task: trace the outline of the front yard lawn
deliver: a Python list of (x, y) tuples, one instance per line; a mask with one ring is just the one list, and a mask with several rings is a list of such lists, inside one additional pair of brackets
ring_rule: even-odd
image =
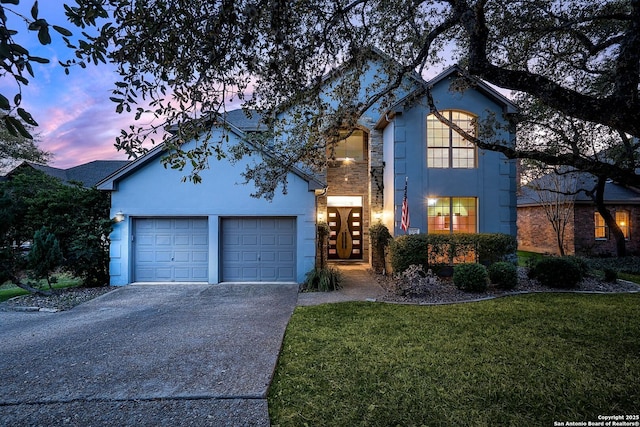
[[(5, 284), (0, 284), (0, 302), (5, 301), (11, 298), (22, 295), (29, 295), (28, 291), (12, 284), (7, 283)], [(82, 279), (68, 275), (67, 274), (58, 276), (58, 282), (51, 285), (55, 289), (62, 289), (72, 287), (77, 287), (82, 285)], [(43, 290), (49, 290), (48, 286), (44, 280), (38, 282), (38, 287)]]
[(345, 303), (296, 308), (289, 324), (268, 398), (271, 423), (275, 426), (331, 425), (340, 426), (491, 426), (495, 425), (530, 426), (552, 426), (555, 422), (598, 421), (598, 415), (640, 413), (640, 294), (617, 295), (533, 294), (474, 303), (440, 306), (417, 306), (371, 303)]

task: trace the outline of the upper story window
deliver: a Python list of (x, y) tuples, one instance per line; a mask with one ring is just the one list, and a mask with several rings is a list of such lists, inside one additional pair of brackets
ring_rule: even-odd
[(350, 161), (361, 162), (366, 160), (367, 140), (367, 133), (359, 128), (350, 133), (346, 131), (341, 132), (341, 139), (335, 146), (334, 153), (329, 153), (329, 157), (333, 160), (340, 161)]
[[(475, 168), (477, 164), (476, 148), (473, 143), (465, 139), (451, 128), (440, 122), (435, 115), (431, 114), (427, 118), (427, 166), (431, 168)], [(451, 110), (445, 110), (441, 112), (444, 116), (471, 135), (476, 136), (475, 116), (461, 111)]]

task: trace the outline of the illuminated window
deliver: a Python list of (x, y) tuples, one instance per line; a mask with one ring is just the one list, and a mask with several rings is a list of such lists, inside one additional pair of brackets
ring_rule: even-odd
[[(594, 215), (595, 235), (595, 239), (608, 239), (608, 228), (603, 217), (597, 212)], [(624, 235), (625, 239), (629, 239), (629, 213), (626, 211), (619, 211), (615, 213), (615, 220)]]
[(350, 134), (346, 131), (341, 132), (341, 136), (343, 137), (336, 145), (333, 153), (329, 152), (328, 155), (332, 160), (345, 161), (364, 161), (366, 157), (365, 157), (367, 134), (362, 130), (357, 129)]
[(594, 215), (595, 235), (595, 239), (606, 239), (607, 237), (607, 229), (606, 224), (603, 217), (597, 212)]
[[(439, 121), (435, 115), (431, 114), (427, 117), (427, 166), (433, 168), (476, 168), (476, 149), (473, 143), (465, 139), (455, 131)], [(446, 110), (441, 113), (451, 121), (468, 133), (474, 136), (476, 135), (475, 120), (475, 116), (460, 111)]]
[(617, 224), (623, 233), (625, 238), (625, 239), (629, 239), (629, 213), (626, 211), (618, 211), (615, 215), (615, 219)]
[(428, 233), (433, 234), (472, 233), (477, 233), (477, 198), (456, 198), (444, 197), (442, 198), (429, 198), (427, 203), (428, 227)]

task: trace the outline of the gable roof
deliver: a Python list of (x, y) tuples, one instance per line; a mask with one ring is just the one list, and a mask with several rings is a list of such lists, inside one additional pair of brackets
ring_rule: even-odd
[(80, 182), (84, 187), (89, 188), (96, 186), (97, 183), (117, 170), (129, 163), (129, 161), (111, 160), (97, 160), (67, 169), (57, 168), (46, 165), (25, 161), (6, 174), (5, 179), (9, 179), (13, 175), (26, 168), (30, 168), (42, 172), (47, 175), (60, 180), (67, 185), (73, 182)]
[[(426, 81), (419, 76), (413, 78), (420, 80), (420, 87), (416, 89), (397, 101), (387, 112), (387, 114), (383, 114), (375, 127), (381, 130), (388, 125), (390, 118), (404, 109), (405, 105), (410, 104), (424, 95), (424, 88), (429, 87), (433, 87), (443, 82), (452, 77), (464, 76), (464, 71), (457, 65), (452, 65), (428, 81)], [(472, 81), (472, 88), (478, 91), (501, 107), (505, 114), (516, 114), (519, 108), (511, 101), (487, 83), (478, 78), (466, 76), (464, 77)]]
[(510, 100), (495, 89), (486, 82), (474, 76), (467, 76), (458, 64), (451, 66), (427, 82), (428, 86), (435, 86), (441, 82), (451, 77), (460, 76), (472, 81), (473, 88), (484, 94), (495, 102), (503, 107), (505, 113), (510, 114), (516, 113), (518, 111), (518, 107)]
[[(517, 207), (528, 207), (541, 205), (539, 191), (551, 193), (549, 190), (555, 186), (552, 175), (548, 174), (541, 177), (522, 187), (517, 197)], [(640, 204), (640, 191), (608, 180), (605, 185), (604, 198), (604, 204)], [(576, 190), (585, 189), (589, 190), (594, 188), (596, 183), (596, 177), (586, 172), (574, 172), (566, 174), (557, 175), (560, 179), (560, 186), (567, 188), (573, 186)], [(588, 204), (593, 203), (592, 199), (582, 191), (575, 195), (575, 203)], [(543, 189), (537, 191), (534, 186)]]
[[(98, 190), (112, 191), (116, 190), (117, 182), (129, 176), (145, 165), (157, 159), (167, 151), (166, 144), (163, 143), (158, 145), (144, 155), (132, 161), (103, 179), (97, 183)], [(232, 110), (233, 114), (227, 117), (224, 123), (225, 128), (236, 135), (246, 143), (252, 145), (247, 138), (247, 134), (238, 127), (231, 119), (237, 120), (242, 125), (244, 124), (248, 131), (254, 131), (259, 130), (252, 125), (259, 123), (260, 117), (257, 113), (253, 116), (257, 118), (255, 123), (252, 118), (244, 122), (240, 117), (239, 111), (246, 117), (243, 110)], [(294, 168), (290, 171), (309, 183), (309, 191), (326, 188), (326, 185), (313, 176), (299, 168)], [(267, 156), (273, 156), (273, 154), (260, 149), (261, 154)]]

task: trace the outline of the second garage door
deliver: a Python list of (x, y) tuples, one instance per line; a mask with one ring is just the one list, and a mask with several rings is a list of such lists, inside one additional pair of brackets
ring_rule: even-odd
[(221, 226), (222, 238), (221, 243), (221, 281), (258, 282), (290, 282), (296, 280), (296, 225), (295, 218), (247, 217), (240, 218), (223, 218)]

